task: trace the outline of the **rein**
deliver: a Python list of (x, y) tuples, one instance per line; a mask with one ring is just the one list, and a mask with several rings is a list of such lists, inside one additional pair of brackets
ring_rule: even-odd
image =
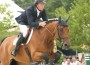
[(59, 32), (58, 24), (57, 26), (57, 29), (59, 38), (59, 42), (61, 40)]
[(45, 27), (48, 32), (53, 36), (53, 32), (52, 34), (51, 31), (46, 27)]
[[(61, 40), (59, 32), (58, 24), (57, 22), (56, 28), (58, 32), (59, 40), (60, 41)], [(54, 35), (45, 25), (45, 29), (53, 36)]]
[[(61, 40), (59, 32), (58, 23), (55, 28), (57, 30), (59, 38), (59, 42)], [(45, 29), (53, 36), (54, 35), (45, 25)], [(48, 46), (49, 51), (48, 49), (49, 52), (49, 55), (51, 55), (50, 51), (50, 47)], [(50, 46), (52, 46), (51, 44)]]

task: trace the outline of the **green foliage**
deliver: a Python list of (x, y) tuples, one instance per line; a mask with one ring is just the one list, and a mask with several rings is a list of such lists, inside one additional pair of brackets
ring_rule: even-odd
[(5, 29), (9, 29), (11, 26), (12, 28), (11, 23), (13, 16), (11, 13), (13, 13), (11, 11), (7, 10), (7, 7), (10, 5), (8, 4), (1, 4), (0, 7), (0, 18), (1, 16), (0, 25), (0, 30), (4, 28)]
[(68, 13), (64, 7), (57, 8), (55, 11), (55, 15), (58, 16), (62, 16), (60, 17), (65, 18), (70, 15), (70, 19), (68, 23), (69, 25), (70, 31), (70, 35), (72, 46), (78, 45), (76, 49), (80, 48), (78, 49), (80, 49), (83, 43), (84, 44), (90, 45), (90, 40), (89, 42), (90, 36), (90, 29), (89, 31), (90, 27), (90, 17), (89, 19), (90, 15), (90, 6), (89, 8), (90, 4), (90, 1), (88, 0), (77, 0), (73, 2), (75, 3), (73, 4), (72, 2), (72, 8), (71, 6), (70, 11), (69, 10)]
[(26, 8), (28, 7), (34, 3), (34, 0), (14, 0), (15, 2), (16, 3), (21, 7), (24, 9), (28, 9)]
[[(89, 43), (90, 43), (90, 41), (87, 39), (90, 37), (89, 33), (90, 34), (89, 32), (86, 33), (87, 30), (90, 31), (89, 29), (90, 27), (90, 21), (89, 23), (90, 19), (89, 16), (90, 18), (90, 8), (88, 2), (88, 0), (83, 0), (79, 1), (81, 0), (75, 2), (76, 4), (76, 6), (73, 5), (71, 8), (71, 11), (69, 13), (71, 14), (72, 18), (71, 18), (73, 22), (74, 23), (70, 23), (71, 27), (70, 27), (72, 32), (70, 33), (72, 33), (71, 36), (72, 37), (73, 36), (75, 41), (75, 42), (72, 43), (76, 44), (74, 43), (79, 44), (81, 43), (82, 45), (84, 42)], [(73, 34), (74, 35), (72, 35), (72, 34)], [(88, 37), (87, 38), (87, 36), (88, 36)]]
[(61, 6), (62, 6), (61, 0), (45, 0), (47, 1), (46, 6), (46, 10), (49, 16), (49, 18), (54, 17), (55, 17), (54, 14), (55, 9)]
[(68, 15), (66, 9), (63, 7), (59, 7), (61, 8), (57, 8), (55, 11), (55, 16), (59, 17), (60, 15), (62, 18), (66, 18)]
[(70, 10), (71, 2), (73, 3), (74, 0), (47, 0), (46, 9), (50, 19), (52, 17), (58, 17), (56, 16), (55, 15), (54, 13), (57, 8), (62, 7), (66, 9), (66, 13), (67, 12)]
[[(8, 10), (9, 4), (2, 4), (0, 5), (0, 42), (4, 37), (10, 36), (12, 34), (12, 32), (9, 32), (9, 29), (11, 29), (13, 26), (11, 25), (11, 22), (13, 22), (12, 18), (13, 18), (12, 12)], [(14, 32), (13, 33), (14, 33)]]

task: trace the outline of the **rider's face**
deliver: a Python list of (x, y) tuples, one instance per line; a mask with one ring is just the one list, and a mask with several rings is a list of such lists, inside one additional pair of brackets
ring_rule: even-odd
[(36, 7), (41, 11), (43, 11), (45, 6), (45, 3), (39, 2), (41, 3), (38, 3)]

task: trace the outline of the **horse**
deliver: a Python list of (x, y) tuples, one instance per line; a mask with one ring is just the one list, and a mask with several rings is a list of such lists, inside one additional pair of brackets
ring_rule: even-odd
[(13, 42), (15, 39), (16, 37), (17, 39), (17, 35), (16, 35), (9, 37), (8, 37), (5, 39), (4, 40), (1, 45), (0, 47), (0, 51), (1, 65), (11, 65), (13, 60), (17, 62), (16, 65), (30, 65), (30, 63), (34, 63), (34, 62), (37, 63), (35, 62), (39, 63), (45, 60), (45, 59), (49, 61), (52, 60), (56, 59), (55, 58), (55, 52), (53, 51), (55, 47), (54, 43), (54, 39), (57, 39), (61, 42), (63, 42), (63, 46), (67, 48), (69, 48), (70, 44), (69, 33), (68, 23), (67, 25), (68, 17), (66, 20), (62, 20), (60, 16), (58, 19), (59, 20), (52, 20), (48, 21), (46, 26), (45, 27), (41, 27), (34, 30), (33, 34), (29, 42), (26, 46), (28, 47), (28, 51), (30, 52), (31, 57), (33, 61), (33, 62), (31, 62), (29, 57), (25, 50), (24, 45), (21, 45), (18, 51), (16, 56), (11, 55), (11, 52), (14, 48)]

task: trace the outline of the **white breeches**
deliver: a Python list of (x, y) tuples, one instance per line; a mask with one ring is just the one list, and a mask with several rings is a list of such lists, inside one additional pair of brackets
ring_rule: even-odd
[(26, 37), (29, 29), (26, 25), (19, 25), (20, 31), (23, 35), (23, 37)]

